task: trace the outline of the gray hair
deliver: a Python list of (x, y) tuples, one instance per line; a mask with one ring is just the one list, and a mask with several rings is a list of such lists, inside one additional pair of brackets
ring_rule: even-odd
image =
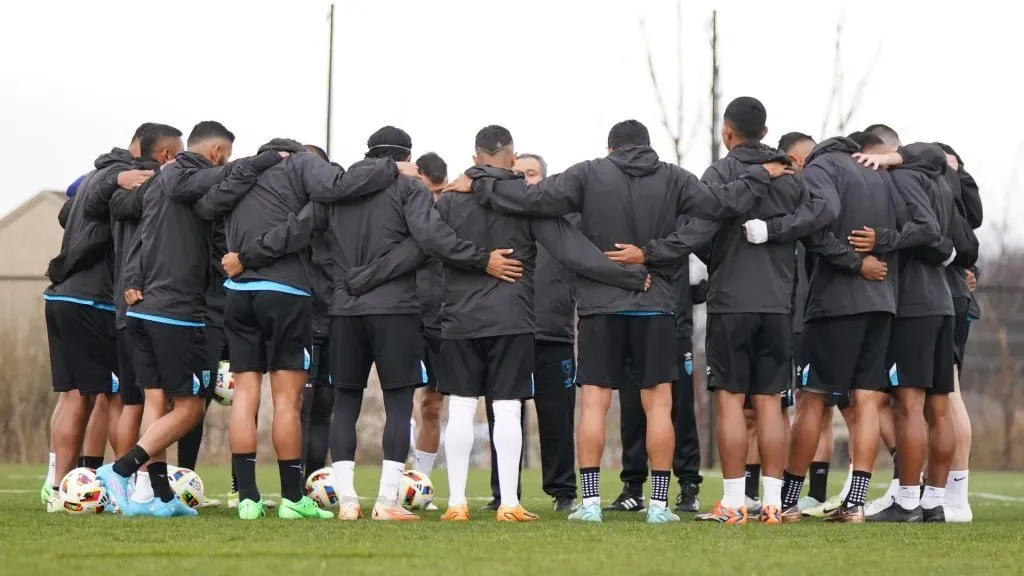
[(537, 154), (527, 153), (521, 153), (517, 155), (517, 159), (533, 159), (537, 161), (540, 167), (541, 177), (546, 177), (548, 172), (548, 167), (546, 162), (543, 157)]

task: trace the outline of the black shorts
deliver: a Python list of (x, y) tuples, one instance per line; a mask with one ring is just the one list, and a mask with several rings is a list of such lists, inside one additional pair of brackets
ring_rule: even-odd
[(123, 404), (129, 406), (138, 406), (144, 404), (144, 394), (136, 376), (134, 365), (135, 343), (129, 329), (126, 327), (118, 330), (117, 339), (118, 365), (118, 386), (121, 399)]
[(137, 379), (143, 389), (160, 389), (169, 396), (211, 398), (214, 387), (215, 371), (211, 370), (205, 327), (185, 326), (129, 317), (127, 323), (130, 336), (136, 343), (132, 356)]
[(444, 394), (472, 398), (485, 396), (492, 400), (518, 400), (532, 398), (534, 391), (533, 371), (535, 356), (535, 343), (533, 334), (511, 335), (459, 340), (444, 340), (441, 345), (441, 360), (444, 366), (443, 371), (446, 377), (439, 383), (438, 391)]
[(117, 345), (114, 312), (101, 309), (90, 305), (58, 300), (46, 300), (44, 306), (53, 389), (57, 393), (77, 390), (82, 396), (93, 396), (111, 392), (113, 381), (112, 375), (118, 371)]
[(886, 353), (892, 325), (892, 315), (884, 312), (872, 312), (860, 314), (816, 319), (805, 322), (804, 327), (804, 357), (806, 361), (801, 386), (807, 390), (831, 394), (842, 394), (854, 389), (880, 391), (887, 388), (886, 373)]
[(645, 315), (599, 314), (580, 318), (578, 326), (578, 368), (577, 383), (616, 389), (629, 386), (648, 387), (664, 383), (670, 383), (679, 378), (679, 370), (675, 318), (670, 314)]
[(310, 352), (310, 362), (308, 372), (307, 386), (311, 387), (328, 386), (332, 383), (330, 375), (330, 352), (329, 339), (314, 339)]
[(971, 298), (966, 296), (953, 296), (954, 312), (954, 361), (958, 369), (962, 370), (966, 346), (969, 334), (970, 325), (969, 310), (971, 302)]
[(898, 318), (894, 321), (889, 349), (890, 370), (888, 383), (895, 388), (918, 388), (927, 390), (930, 394), (948, 394), (954, 391), (953, 365), (954, 335), (954, 316), (929, 316), (928, 317)]
[(334, 349), (330, 356), (332, 384), (337, 388), (363, 389), (367, 387), (371, 369), (376, 363), (376, 370), (382, 389), (392, 389), (422, 386), (427, 381), (423, 361), (423, 342), (421, 321), (419, 315), (401, 315), (344, 316), (331, 318), (331, 342)]
[(309, 366), (309, 353), (312, 337), (312, 301), (310, 297), (269, 290), (250, 291), (246, 290), (227, 290), (225, 313), (225, 329), (231, 357), (231, 368), (233, 373), (250, 372), (264, 373), (280, 370), (307, 370)]
[(440, 331), (434, 330), (424, 329), (423, 333), (424, 345), (424, 365), (427, 377), (426, 385), (432, 390), (438, 390), (439, 374), (441, 367), (441, 351), (442, 337)]
[[(794, 387), (794, 391), (806, 386), (809, 366), (805, 356), (805, 351), (802, 345), (802, 334), (794, 334), (794, 341), (800, 343), (794, 345), (795, 382)], [(827, 408), (838, 407), (842, 410), (850, 406), (850, 401), (849, 392), (845, 393), (830, 393), (825, 395), (825, 405)], [(795, 394), (792, 393), (790, 406), (795, 405)]]
[(714, 390), (718, 389), (737, 394), (772, 395), (781, 395), (789, 389), (792, 381), (791, 318), (788, 314), (709, 314), (706, 345), (707, 351), (708, 389)]

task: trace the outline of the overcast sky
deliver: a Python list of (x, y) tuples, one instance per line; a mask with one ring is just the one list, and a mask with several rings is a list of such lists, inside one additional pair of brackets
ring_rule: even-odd
[[(112, 146), (126, 146), (137, 124), (146, 121), (169, 123), (187, 133), (197, 121), (218, 119), (237, 134), (236, 155), (247, 155), (273, 136), (324, 145), (325, 133), (328, 1), (51, 2), (39, 0), (0, 4), (0, 153), (5, 169), (0, 195), (0, 215), (43, 188), (64, 188)], [(675, 1), (518, 0), (511, 2), (436, 0), (345, 1), (336, 2), (332, 157), (346, 166), (362, 157), (368, 135), (385, 123), (402, 127), (412, 135), (416, 155), (433, 149), (447, 159), (451, 173), (470, 165), (474, 133), (485, 124), (500, 123), (512, 131), (518, 150), (544, 154), (554, 171), (603, 154), (608, 128), (617, 121), (634, 117), (647, 124), (664, 159), (672, 153), (648, 76), (641, 20), (645, 20), (665, 101), (674, 112), (678, 79)], [(820, 137), (833, 81), (835, 26), (843, 13), (844, 108), (864, 75), (869, 79), (849, 130), (879, 121), (896, 127), (905, 141), (940, 140), (955, 146), (980, 184), (987, 214), (982, 239), (991, 248), (1005, 222), (1015, 243), (1024, 242), (1024, 232), (1008, 218), (1024, 216), (1024, 202), (1016, 192), (1024, 181), (1024, 120), (1020, 64), (1024, 49), (1019, 26), (1024, 10), (1012, 2), (859, 1), (850, 3), (791, 0), (786, 3), (686, 1), (683, 6), (683, 66), (686, 167), (700, 174), (709, 162), (709, 23), (712, 7), (718, 10), (722, 106), (741, 94), (759, 97), (768, 108), (769, 144), (793, 129)]]

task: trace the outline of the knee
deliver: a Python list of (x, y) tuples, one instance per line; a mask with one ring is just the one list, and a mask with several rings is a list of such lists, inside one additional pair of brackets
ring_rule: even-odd
[(426, 421), (436, 422), (440, 420), (441, 407), (443, 399), (443, 396), (431, 394), (427, 394), (423, 398), (420, 408), (421, 418)]

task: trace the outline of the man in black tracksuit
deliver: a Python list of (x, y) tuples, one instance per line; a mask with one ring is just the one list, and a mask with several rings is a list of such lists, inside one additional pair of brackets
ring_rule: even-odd
[(684, 214), (712, 219), (728, 217), (747, 211), (765, 191), (769, 176), (785, 172), (779, 164), (752, 168), (741, 181), (712, 191), (683, 169), (660, 162), (651, 146), (646, 127), (633, 120), (615, 125), (609, 135), (609, 157), (574, 165), (564, 173), (528, 187), (520, 180), (499, 180), (484, 176), (471, 183), (465, 174), (451, 188), (462, 192), (471, 188), (479, 203), (505, 213), (552, 217), (580, 211), (583, 233), (617, 262), (649, 265), (653, 287), (645, 293), (632, 293), (593, 281), (579, 281), (579, 382), (584, 383), (582, 412), (577, 438), (583, 488), (583, 505), (570, 518), (600, 522), (599, 466), (604, 440), (604, 421), (613, 388), (625, 381), (624, 367), (629, 361), (647, 413), (649, 446), (659, 447), (652, 455), (652, 504), (648, 508), (648, 521), (660, 523), (674, 519), (667, 509), (668, 482), (673, 454), (670, 382), (678, 378), (675, 323), (671, 315), (676, 305), (671, 283), (672, 275), (696, 243), (696, 231), (685, 225), (677, 229), (677, 216)]

